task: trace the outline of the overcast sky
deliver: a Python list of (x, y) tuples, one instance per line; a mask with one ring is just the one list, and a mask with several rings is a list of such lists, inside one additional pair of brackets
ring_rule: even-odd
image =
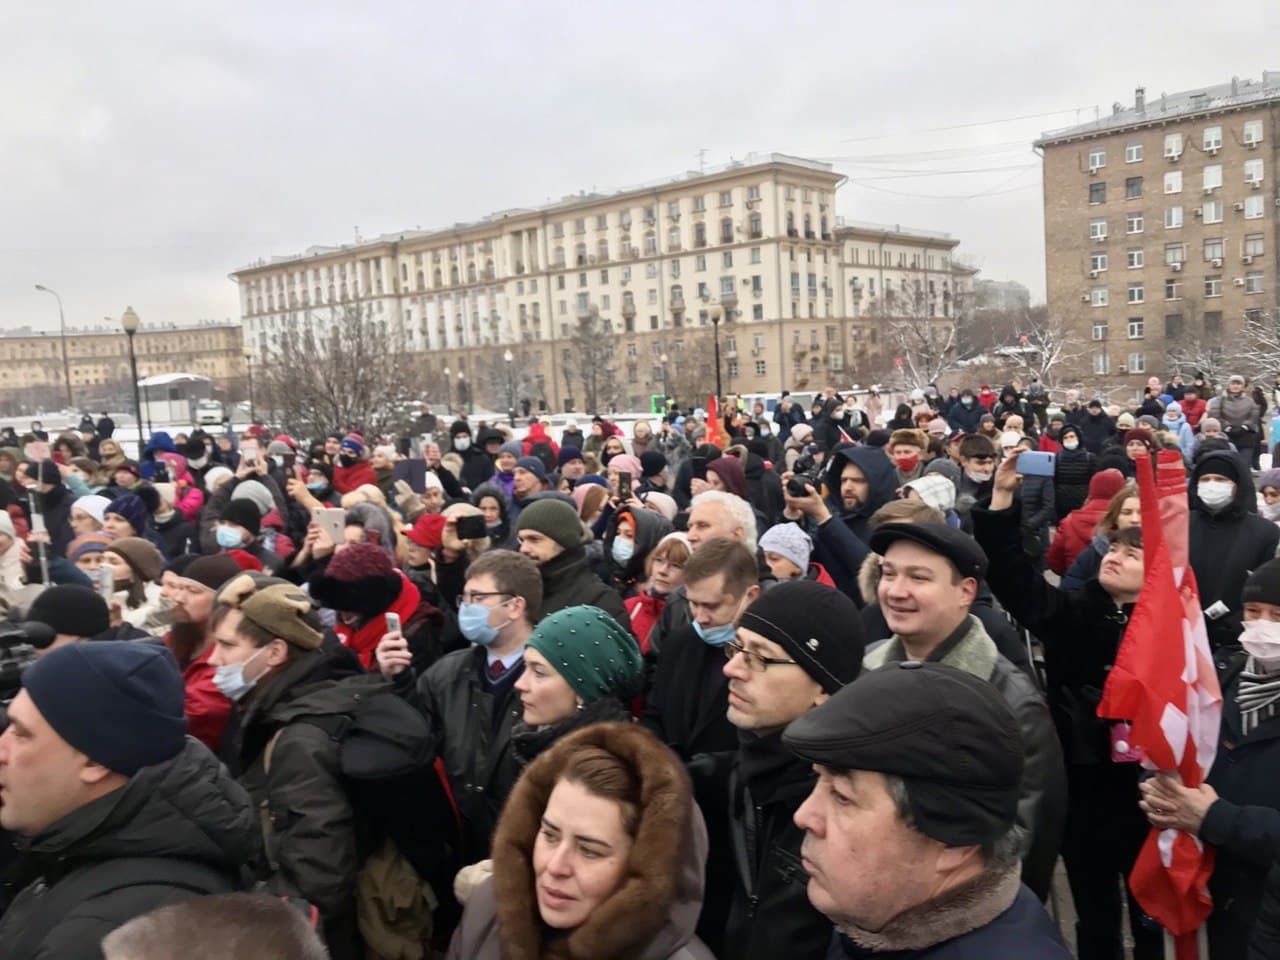
[(1039, 132), (1089, 119), (1144, 83), (1149, 97), (1280, 68), (1280, 2), (1241, 0), (1220, 17), (1200, 0), (1125, 1), (1100, 8), (993, 0), (902, 4), (731, 0), (631, 3), (264, 3), (28, 3), (0, 0), (0, 328), (57, 325), (56, 304), (32, 287), (41, 282), (61, 292), (70, 324), (94, 324), (132, 304), (147, 323), (238, 317), (236, 290), (226, 274), (255, 259), (387, 231), (440, 226), (590, 188), (608, 190), (697, 168), (700, 148), (711, 165), (758, 150), (832, 159), (850, 179), (837, 196), (841, 216), (949, 231), (988, 278), (1019, 280), (1044, 296), (1040, 169), (1030, 143)]

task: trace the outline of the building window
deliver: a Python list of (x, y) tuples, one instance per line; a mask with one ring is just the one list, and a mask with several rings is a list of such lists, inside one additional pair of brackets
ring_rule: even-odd
[(1264, 255), (1264, 234), (1260, 233), (1253, 233), (1245, 236), (1243, 244), (1243, 255), (1248, 256), (1256, 257)]
[(1164, 336), (1167, 341), (1179, 339), (1182, 335), (1183, 331), (1183, 317), (1179, 314), (1172, 314), (1164, 316)]
[(721, 243), (731, 243), (734, 239), (734, 230), (732, 218), (723, 218), (721, 221)]
[(1125, 151), (1125, 163), (1141, 162), (1143, 158), (1143, 145), (1139, 142), (1126, 144)]
[(1126, 178), (1125, 185), (1125, 199), (1138, 199), (1142, 197), (1143, 178), (1139, 176)]
[(559, 238), (563, 237), (565, 232), (564, 229), (564, 223), (560, 222), (555, 224), (553, 229), (554, 237)]
[(607, 228), (608, 223), (607, 214), (599, 214), (596, 220), (597, 229), (602, 230)]
[(757, 185), (750, 185), (748, 189), (747, 199), (752, 201), (760, 199), (760, 187)]
[(1164, 174), (1164, 194), (1171, 194), (1180, 193), (1182, 189), (1182, 171), (1169, 171)]
[(1243, 141), (1246, 146), (1250, 146), (1255, 145), (1261, 142), (1263, 138), (1263, 121), (1259, 120), (1251, 120), (1245, 122), (1243, 126)]
[(1089, 199), (1089, 204), (1102, 204), (1106, 202), (1106, 186), (1105, 182), (1093, 182), (1088, 185)]
[(1140, 352), (1133, 352), (1128, 355), (1128, 369), (1130, 373), (1141, 373), (1145, 372), (1145, 354)]
[(658, 302), (657, 290), (650, 288), (647, 292), (647, 303), (652, 305)]
[(1093, 373), (1096, 375), (1107, 375), (1110, 371), (1109, 355), (1103, 353), (1095, 355), (1092, 359)]
[(732, 251), (725, 251), (722, 255), (722, 268), (732, 268), (733, 264), (733, 256)]
[(1204, 328), (1206, 334), (1215, 335), (1221, 333), (1222, 325), (1222, 313), (1218, 310), (1204, 313)]
[(1174, 229), (1183, 227), (1183, 210), (1182, 206), (1175, 206), (1166, 208), (1164, 216), (1164, 226), (1168, 229)]
[(1256, 158), (1245, 161), (1243, 168), (1245, 183), (1261, 183), (1264, 175), (1264, 161), (1260, 158)]
[(1131, 234), (1142, 233), (1144, 228), (1144, 217), (1142, 212), (1131, 212), (1126, 214), (1126, 233)]
[(585, 218), (575, 220), (575, 234), (582, 234), (586, 232), (586, 223)]
[(762, 252), (760, 247), (753, 247), (750, 251), (750, 264), (757, 265), (762, 262)]
[(1221, 275), (1210, 275), (1205, 277), (1204, 282), (1204, 296), (1209, 297), (1222, 297), (1222, 279)]
[(1144, 286), (1140, 281), (1136, 283), (1129, 283), (1127, 287), (1127, 302), (1131, 304), (1136, 304), (1143, 303), (1145, 299)]
[(1089, 151), (1088, 158), (1088, 164), (1090, 168), (1100, 168), (1106, 166), (1106, 153), (1105, 149), (1099, 148), (1094, 148)]
[(700, 272), (707, 270), (707, 263), (705, 255), (697, 255), (695, 258), (695, 271)]
[(751, 281), (752, 291), (753, 295), (758, 296), (762, 295), (763, 289), (762, 276), (757, 274), (752, 276)]
[(1106, 339), (1108, 334), (1108, 322), (1105, 318), (1100, 320), (1095, 320), (1092, 325), (1092, 339), (1095, 341), (1101, 341)]
[(1263, 293), (1263, 273), (1260, 271), (1250, 271), (1245, 274), (1244, 283), (1244, 292), (1247, 294), (1259, 294)]
[(1128, 339), (1144, 339), (1144, 320), (1141, 318), (1130, 318), (1127, 325)]
[(700, 212), (705, 211), (705, 197), (701, 195), (694, 197), (693, 206), (694, 212)]
[(764, 318), (763, 305), (759, 304), (754, 304), (752, 311), (752, 319), (756, 321), (762, 321)]
[(1256, 219), (1264, 217), (1264, 202), (1265, 198), (1261, 195), (1254, 194), (1245, 198), (1244, 203), (1244, 215), (1245, 219)]
[(1167, 158), (1176, 158), (1180, 157), (1183, 150), (1183, 137), (1181, 133), (1171, 133), (1164, 136), (1164, 156)]
[(669, 229), (668, 238), (668, 245), (670, 250), (678, 251), (680, 248), (680, 230), (678, 226), (674, 226)]
[(727, 190), (725, 191), (721, 191), (719, 195), (719, 202), (720, 206), (728, 206), (732, 204), (732, 190)]
[(1169, 278), (1165, 280), (1165, 300), (1179, 300), (1182, 296), (1182, 284), (1180, 280)]
[(653, 231), (647, 231), (644, 236), (644, 247), (646, 255), (656, 255), (657, 251), (657, 245), (656, 236)]
[(736, 279), (732, 276), (720, 277), (720, 295), (723, 297), (732, 297), (735, 293), (734, 285)]
[(1204, 203), (1203, 208), (1203, 222), (1207, 224), (1222, 222), (1223, 216), (1223, 202), (1220, 200), (1211, 200)]
[(1203, 148), (1207, 151), (1216, 151), (1220, 149), (1222, 145), (1222, 127), (1218, 125), (1206, 127), (1203, 132)]
[(1223, 257), (1224, 244), (1222, 238), (1207, 238), (1204, 242), (1204, 253), (1203, 257), (1206, 262), (1213, 261), (1221, 261)]
[(727, 376), (731, 379), (735, 378), (739, 376), (739, 365), (737, 359), (730, 359), (727, 363)]
[(1131, 269), (1144, 267), (1144, 251), (1140, 248), (1135, 248), (1127, 251), (1126, 256), (1127, 267)]
[(1221, 164), (1212, 164), (1205, 167), (1203, 171), (1203, 187), (1206, 192), (1215, 189), (1220, 188), (1223, 184), (1223, 168)]
[(762, 360), (755, 360), (755, 372), (757, 376), (765, 376), (767, 372), (766, 361)]
[(1090, 255), (1090, 272), (1101, 272), (1108, 269), (1108, 254), (1105, 252), (1095, 252)]
[(1105, 240), (1107, 236), (1107, 222), (1105, 218), (1095, 218), (1090, 221), (1089, 232), (1089, 238), (1092, 240)]
[(1108, 288), (1104, 286), (1092, 288), (1090, 295), (1091, 305), (1094, 307), (1104, 307), (1108, 305), (1109, 301)]

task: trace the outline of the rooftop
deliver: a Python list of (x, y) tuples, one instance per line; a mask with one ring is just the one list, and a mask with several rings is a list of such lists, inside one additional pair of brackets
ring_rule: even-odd
[(1262, 80), (1232, 78), (1231, 82), (1170, 94), (1162, 93), (1157, 97), (1146, 98), (1145, 88), (1136, 87), (1133, 107), (1127, 107), (1117, 102), (1111, 115), (1086, 123), (1043, 133), (1034, 145), (1043, 146), (1062, 141), (1106, 134), (1128, 127), (1165, 122), (1169, 120), (1223, 111), (1280, 99), (1280, 71), (1263, 70)]
[[(182, 323), (166, 322), (156, 323), (144, 321), (139, 327), (137, 332), (141, 335), (185, 331), (194, 331), (227, 328), (237, 328), (241, 326), (239, 321), (221, 320), (201, 320), (194, 323)], [(9, 338), (37, 338), (60, 337), (60, 332), (57, 328), (43, 329), (25, 325), (14, 329), (0, 329), (0, 337)], [(103, 323), (79, 327), (67, 326), (66, 333), (72, 336), (99, 335), (122, 335), (123, 331), (118, 323)]]
[(539, 206), (510, 208), (486, 215), (475, 221), (457, 222), (450, 226), (425, 230), (420, 228), (381, 234), (373, 238), (356, 237), (355, 243), (335, 245), (314, 245), (297, 254), (280, 255), (259, 259), (233, 272), (232, 277), (239, 273), (320, 256), (388, 244), (451, 234), (482, 227), (507, 219), (539, 215), (608, 200), (614, 200), (630, 195), (686, 185), (692, 182), (755, 167), (782, 165), (797, 167), (843, 180), (842, 176), (834, 173), (832, 164), (779, 153), (762, 154), (753, 152), (747, 154), (743, 159), (623, 187), (611, 192), (582, 191)]
[(926, 230), (917, 228), (905, 227), (899, 224), (887, 224), (836, 217), (836, 230), (880, 234), (896, 234), (904, 238), (927, 239), (943, 241), (953, 241), (952, 235), (946, 232)]

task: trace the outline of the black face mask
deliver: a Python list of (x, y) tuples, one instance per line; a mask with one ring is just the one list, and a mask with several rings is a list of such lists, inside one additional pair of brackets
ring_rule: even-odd
[(358, 461), (357, 457), (344, 454), (339, 454), (339, 460), (342, 466), (349, 468), (355, 465)]

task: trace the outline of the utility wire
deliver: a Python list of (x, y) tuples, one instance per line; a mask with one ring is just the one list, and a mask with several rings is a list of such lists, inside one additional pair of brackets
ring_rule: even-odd
[(864, 137), (842, 139), (836, 142), (845, 143), (867, 142), (901, 136), (948, 131), (1008, 123), (1024, 120), (1058, 115), (1066, 113), (1078, 113), (1082, 110), (1090, 109), (1086, 106), (1060, 110), (981, 121), (975, 121), (952, 125), (928, 128)]

